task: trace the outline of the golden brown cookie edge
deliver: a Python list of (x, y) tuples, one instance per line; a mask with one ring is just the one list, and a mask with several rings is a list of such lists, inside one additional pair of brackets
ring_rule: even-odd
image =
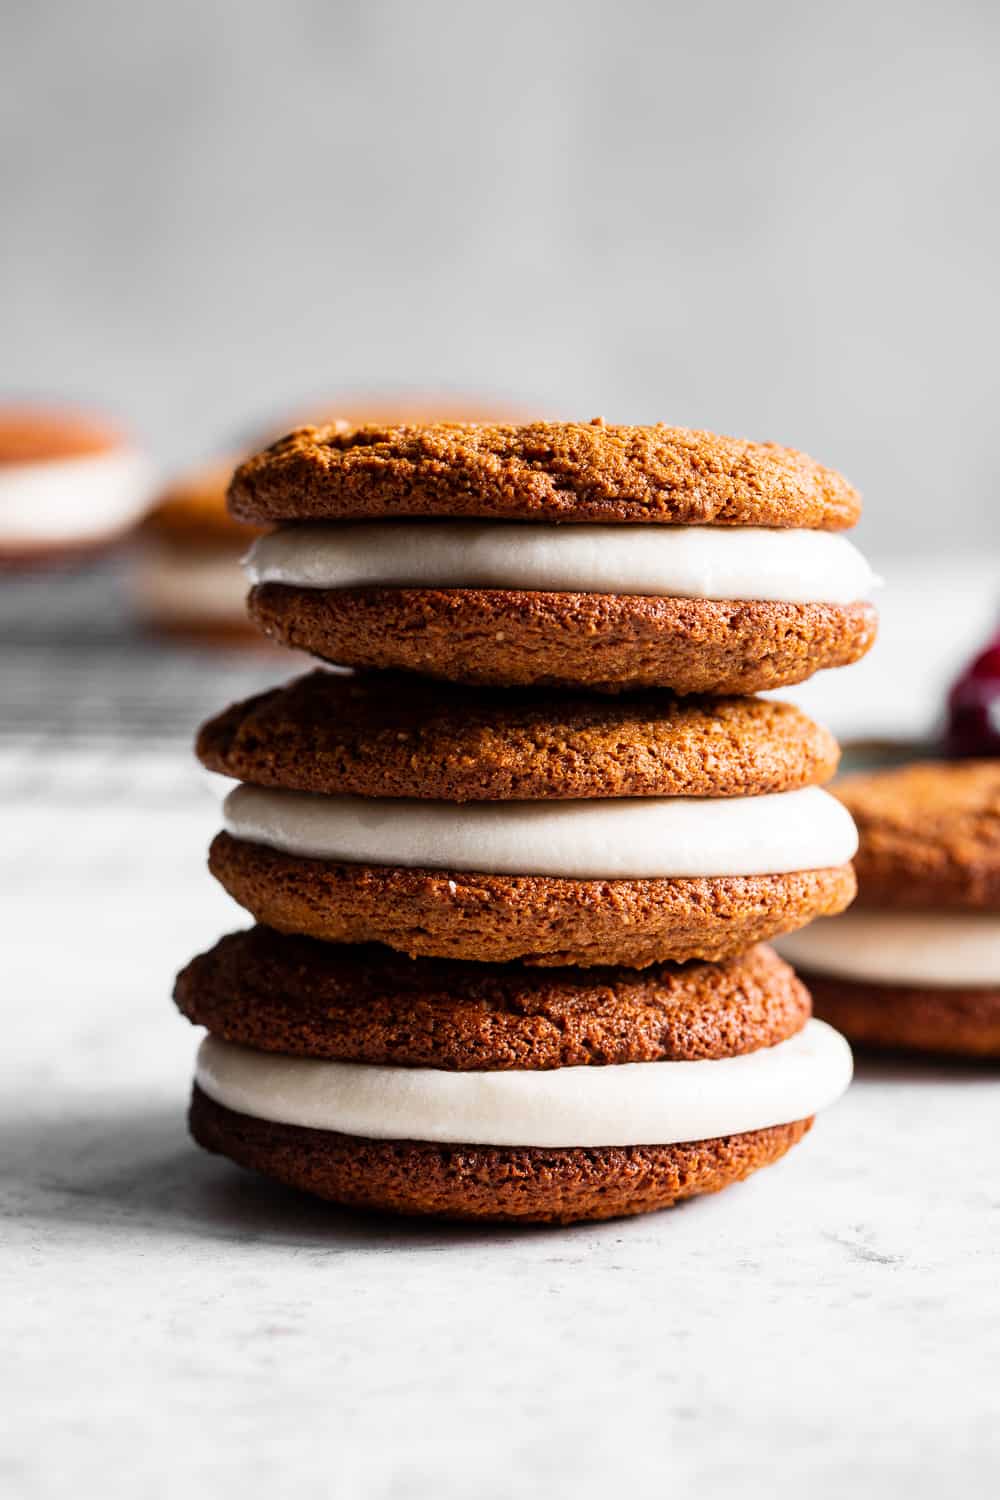
[(840, 530), (854, 525), (860, 516), (861, 498), (844, 477), (796, 450), (659, 424), (647, 427), (542, 421), (526, 424), (452, 423), (303, 427), (241, 464), (228, 491), (231, 512), (240, 519), (266, 525), (289, 520), (336, 520), (450, 517), (620, 524), (731, 525)]
[(855, 883), (851, 866), (778, 875), (680, 879), (578, 880), (540, 876), (509, 876), (343, 864), (288, 854), (220, 832), (211, 845), (208, 867), (223, 886), (258, 922), (274, 929), (341, 943), (379, 942), (415, 957), (441, 957), (490, 962), (518, 961), (546, 966), (611, 964), (639, 968), (663, 961), (723, 960), (819, 917), (839, 913), (854, 899)]
[(684, 796), (738, 797), (782, 792), (827, 781), (836, 769), (840, 750), (832, 735), (792, 705), (753, 699), (676, 699), (666, 694), (603, 698), (461, 688), (398, 674), (343, 675), (319, 670), (229, 707), (200, 726), (195, 751), (206, 768), (250, 784), (321, 794), (468, 801)]
[(539, 687), (609, 692), (666, 689), (678, 694), (743, 695), (800, 683), (820, 670), (852, 664), (866, 654), (876, 638), (877, 614), (872, 605), (788, 604), (769, 602), (726, 602), (609, 595), (494, 590), (384, 589), (317, 590), (270, 583), (252, 587), (247, 601), (251, 617), (268, 637), (338, 665), (367, 670), (398, 670), (480, 687)]
[(856, 774), (840, 781), (833, 790), (851, 812), (859, 828), (860, 846), (856, 859), (861, 905), (874, 908), (1000, 912), (1000, 760), (957, 761), (924, 761), (882, 772)]
[(752, 1132), (675, 1145), (613, 1148), (498, 1148), (402, 1141), (379, 1141), (263, 1121), (219, 1105), (195, 1085), (188, 1122), (195, 1141), (205, 1149), (294, 1188), (347, 1207), (401, 1214), (486, 1222), (563, 1224), (628, 1216), (672, 1206), (684, 1199), (720, 1190), (779, 1160), (811, 1127), (813, 1117)]
[(912, 1051), (947, 1056), (1000, 1060), (1000, 989), (893, 986), (804, 972), (800, 974), (813, 996), (816, 1014), (842, 1032), (853, 1044), (880, 1049)]
[(258, 927), (224, 937), (211, 950), (194, 958), (178, 976), (173, 997), (184, 1016), (222, 1039), (260, 1051), (380, 1065), (426, 1067), (455, 1071), (543, 1070), (568, 1066), (718, 1059), (777, 1045), (801, 1030), (810, 1016), (810, 996), (789, 966), (762, 944), (722, 964), (661, 965), (650, 969), (563, 969), (411, 959), (384, 948), (331, 944)]

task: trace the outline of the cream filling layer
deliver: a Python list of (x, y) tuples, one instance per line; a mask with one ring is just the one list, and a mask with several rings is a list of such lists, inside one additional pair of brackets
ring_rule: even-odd
[(822, 919), (796, 933), (780, 939), (775, 944), (785, 958), (802, 969), (851, 980), (880, 984), (937, 988), (1000, 987), (1000, 915), (954, 912), (929, 913), (856, 910), (837, 917)]
[(453, 804), (447, 802), (324, 796), (240, 785), (224, 802), (224, 825), (230, 836), (297, 855), (342, 862), (514, 875), (544, 875), (573, 878), (668, 878), (779, 874), (844, 865), (857, 850), (857, 833), (850, 815), (836, 799), (817, 787), (755, 797), (708, 799), (664, 798)]
[(379, 586), (472, 587), (537, 591), (610, 593), (711, 600), (850, 603), (865, 598), (878, 581), (862, 555), (844, 536), (820, 531), (654, 525), (565, 525), (475, 521), (308, 524), (280, 529), (255, 541), (245, 564), (250, 581), (322, 589)]
[(568, 1067), (544, 1071), (455, 1072), (286, 1057), (254, 1051), (208, 1036), (200, 1046), (195, 1080), (204, 1093), (227, 1108), (262, 1120), (379, 1139), (558, 1148), (670, 1144), (745, 1132), (802, 1119), (832, 1104), (847, 1089), (853, 1069), (848, 1043), (827, 1024), (811, 1019), (800, 1033), (772, 1048), (721, 1060)]
[(122, 450), (65, 459), (0, 466), (0, 542), (31, 546), (78, 540), (85, 541), (122, 530), (143, 514), (151, 499), (152, 471), (147, 459), (134, 451)]
[(138, 605), (147, 616), (168, 621), (194, 619), (226, 623), (246, 620), (246, 585), (239, 563), (239, 552), (231, 549), (198, 553), (150, 544), (137, 559), (134, 582)]

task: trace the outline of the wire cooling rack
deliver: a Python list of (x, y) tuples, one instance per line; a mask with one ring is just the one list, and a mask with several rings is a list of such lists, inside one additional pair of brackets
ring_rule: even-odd
[(156, 899), (172, 910), (172, 894), (204, 881), (211, 901), (203, 853), (219, 822), (218, 802), (227, 784), (199, 768), (191, 744), (198, 723), (227, 704), (271, 685), (300, 670), (297, 657), (169, 643), (143, 633), (131, 609), (123, 561), (75, 572), (0, 577), (0, 813), (3, 829), (0, 882), (10, 900), (31, 891), (19, 919), (31, 927), (35, 911), (68, 900), (66, 890), (52, 887), (60, 870), (85, 871), (71, 897), (112, 923), (124, 882), (152, 891), (150, 870), (156, 869)]
[(122, 563), (99, 565), (73, 574), (55, 573), (0, 577), (0, 746), (8, 755), (16, 751), (20, 760), (33, 754), (61, 762), (67, 753), (84, 745), (103, 749), (114, 762), (114, 747), (155, 750), (189, 746), (197, 724), (230, 702), (269, 686), (294, 672), (299, 658), (249, 649), (219, 649), (163, 641), (143, 633), (131, 610)]

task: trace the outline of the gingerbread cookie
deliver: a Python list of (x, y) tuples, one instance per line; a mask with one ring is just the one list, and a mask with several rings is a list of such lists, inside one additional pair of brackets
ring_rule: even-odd
[(346, 423), (298, 429), (242, 465), (234, 476), (230, 502), (235, 516), (260, 524), (305, 520), (397, 519), (401, 517), (455, 517), (582, 522), (649, 522), (670, 525), (843, 529), (858, 522), (861, 497), (843, 477), (795, 450), (658, 424), (651, 426), (613, 425), (595, 422), (536, 422), (523, 425), (449, 422), (351, 426)]
[(668, 1208), (685, 1199), (722, 1190), (778, 1160), (810, 1130), (812, 1118), (750, 1132), (675, 1145), (579, 1149), (502, 1148), (428, 1143), (406, 1140), (382, 1141), (262, 1120), (225, 1108), (196, 1086), (188, 1119), (193, 1137), (204, 1148), (293, 1187), (349, 1207), (412, 1215), (487, 1222), (564, 1224), (605, 1220)]
[(677, 699), (661, 692), (609, 700), (529, 691), (503, 693), (424, 682), (402, 675), (315, 672), (228, 708), (200, 728), (196, 749), (206, 768), (256, 785), (336, 795), (438, 799), (454, 802), (665, 796), (740, 797), (786, 791), (827, 781), (836, 769), (840, 750), (831, 734), (792, 705), (756, 699)]
[(174, 999), (187, 1018), (225, 1040), (259, 1050), (347, 1061), (466, 1070), (538, 1069), (633, 1062), (686, 1061), (743, 1054), (780, 1043), (801, 1029), (810, 1015), (809, 995), (788, 965), (762, 944), (723, 964), (658, 965), (641, 971), (622, 968), (556, 969), (409, 959), (385, 947), (316, 942), (259, 926), (224, 937), (212, 950), (194, 959), (178, 977)]
[(724, 960), (759, 942), (847, 908), (857, 888), (843, 843), (844, 864), (778, 875), (642, 879), (583, 879), (488, 874), (338, 862), (293, 855), (223, 832), (211, 844), (209, 868), (231, 896), (258, 920), (279, 930), (344, 943), (382, 942), (412, 956), (458, 958), (488, 962), (521, 961), (542, 966), (615, 964), (642, 967), (664, 961)]
[(582, 688), (607, 694), (664, 687), (680, 694), (748, 694), (796, 684), (822, 670), (848, 665), (865, 655), (875, 640), (878, 618), (871, 604), (731, 603), (708, 600), (517, 590), (386, 588), (313, 589), (265, 581), (250, 588), (248, 607), (251, 618), (268, 639), (334, 663), (361, 669), (403, 670), (449, 681), (500, 687)]

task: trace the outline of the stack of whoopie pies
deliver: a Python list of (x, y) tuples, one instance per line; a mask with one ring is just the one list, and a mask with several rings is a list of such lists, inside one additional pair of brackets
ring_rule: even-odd
[(591, 424), (339, 426), (299, 430), (238, 468), (229, 493), (235, 516), (270, 530), (251, 553), (249, 614), (270, 637), (353, 671), (320, 670), (227, 710), (202, 728), (197, 748), (204, 765), (238, 780), (210, 855), (211, 871), (261, 925), (227, 937), (178, 976), (179, 1008), (211, 1033), (200, 1050), (190, 1123), (198, 1142), (241, 1163), (341, 1203), (456, 1217), (567, 1222), (650, 1210), (726, 1185), (779, 1158), (850, 1081), (850, 1051), (837, 1033), (812, 1017), (809, 993), (763, 940), (842, 910), (854, 896), (855, 827), (843, 805), (820, 788), (837, 766), (836, 742), (793, 706), (747, 696), (859, 658), (875, 638), (868, 566), (840, 532), (858, 518), (860, 498), (841, 477), (794, 451), (661, 426)]

